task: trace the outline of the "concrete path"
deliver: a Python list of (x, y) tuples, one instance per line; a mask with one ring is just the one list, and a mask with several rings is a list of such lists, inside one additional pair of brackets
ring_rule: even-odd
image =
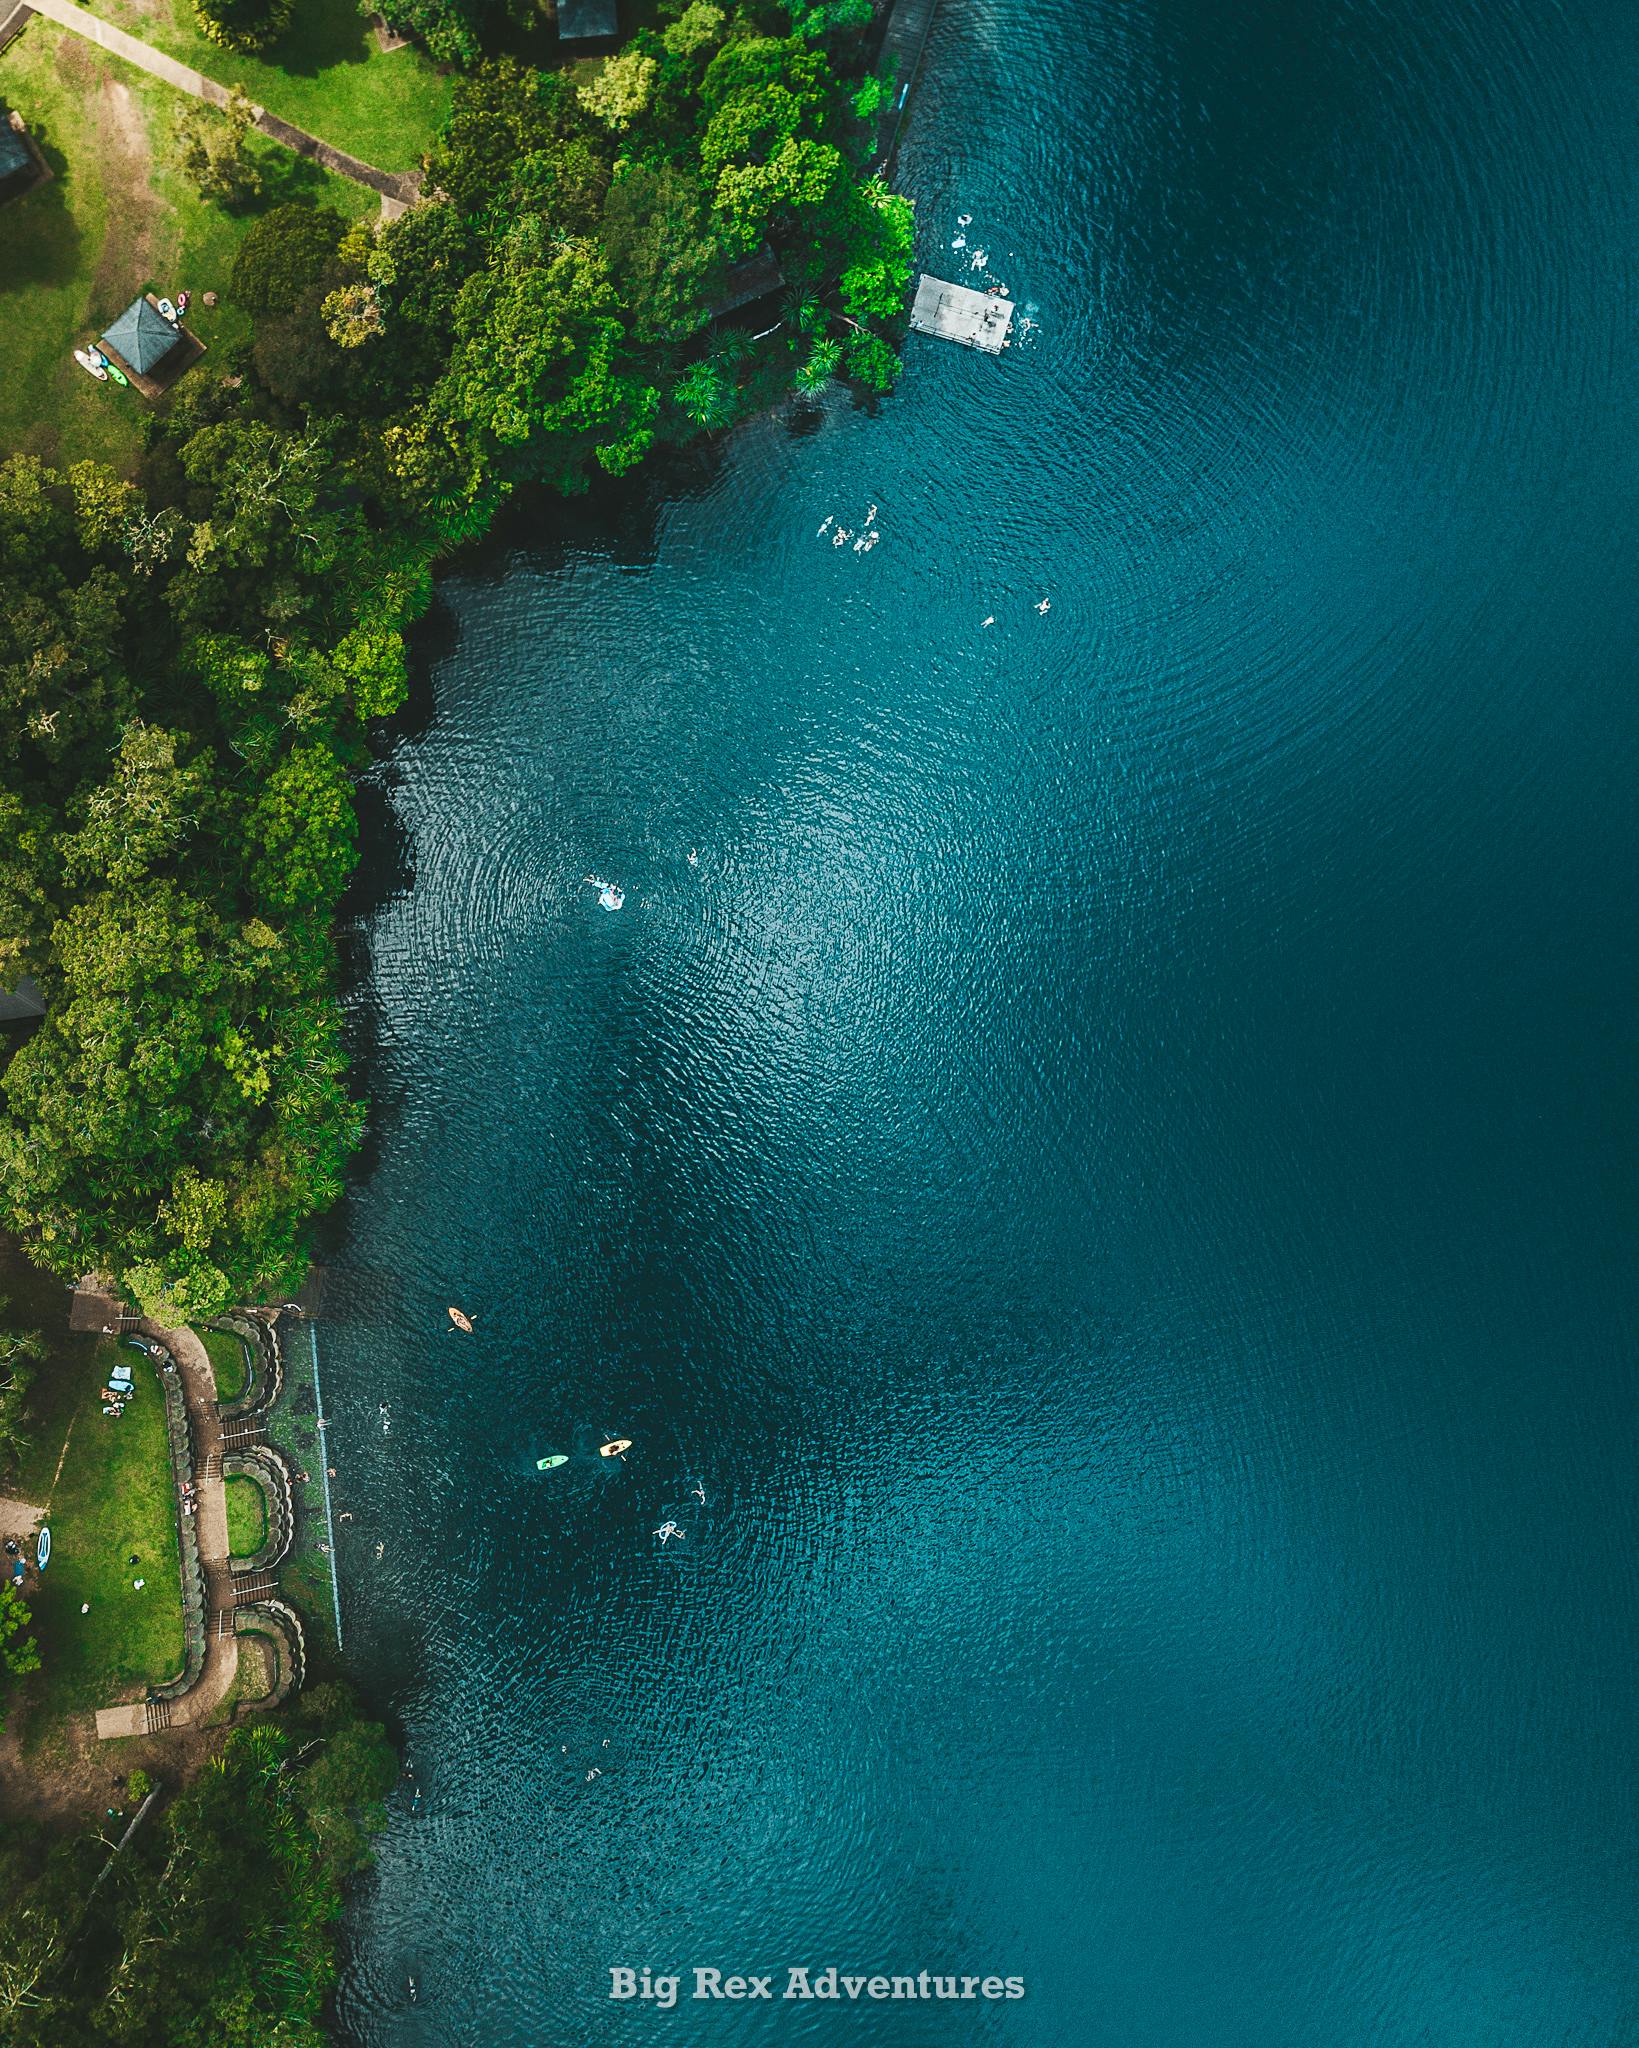
[(196, 1534), (206, 1586), (206, 1651), (201, 1677), (187, 1693), (169, 1703), (169, 1712), (160, 1720), (145, 1703), (103, 1709), (95, 1717), (99, 1739), (156, 1731), (156, 1725), (198, 1725), (205, 1722), (230, 1689), (238, 1667), (238, 1639), (231, 1624), (235, 1599), (230, 1566), (222, 1439), (213, 1367), (202, 1342), (190, 1328), (169, 1329), (144, 1319), (139, 1326), (143, 1334), (163, 1344), (175, 1359), (191, 1426), (195, 1456)]
[[(28, 0), (26, 12), (38, 13), (179, 90), (219, 107), (228, 105), (228, 89), (128, 33), (105, 22), (71, 0)], [(419, 173), (387, 173), (358, 159), (258, 108), (255, 126), (262, 134), (332, 171), (382, 194), (385, 211), (400, 212), (417, 201), (420, 190)], [(12, 24), (13, 15), (0, 25), (0, 36)]]

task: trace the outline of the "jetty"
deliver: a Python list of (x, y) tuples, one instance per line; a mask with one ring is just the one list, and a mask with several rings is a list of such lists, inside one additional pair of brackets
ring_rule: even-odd
[(881, 131), (879, 155), (873, 168), (885, 178), (891, 168), (904, 116), (919, 69), (939, 0), (895, 0), (887, 15), (875, 69), (890, 76), (894, 97)]
[(910, 316), (910, 329), (998, 355), (1007, 344), (1016, 306), (1012, 299), (938, 279), (925, 273), (920, 277)]

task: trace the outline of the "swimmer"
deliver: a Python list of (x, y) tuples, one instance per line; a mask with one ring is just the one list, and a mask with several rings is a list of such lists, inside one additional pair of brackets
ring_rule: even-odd
[(674, 1522), (668, 1520), (654, 1532), (661, 1542), (663, 1546), (672, 1539), (684, 1540), (685, 1534)]
[(341, 1511), (337, 1517), (338, 1521), (345, 1522), (351, 1522), (354, 1518), (352, 1511)]
[(702, 1484), (697, 1482), (692, 1490), (692, 1496), (704, 1505), (706, 1498), (705, 1491)]
[(958, 217), (957, 223), (958, 227), (965, 227), (971, 224), (973, 216), (970, 214), (964, 214)]
[(1034, 608), (1039, 615), (1044, 615), (1050, 610), (1050, 598), (1044, 597), (1042, 601), (1034, 607)]
[(828, 515), (817, 530), (816, 537), (821, 537), (833, 524), (835, 515)]
[(378, 1541), (375, 1547), (375, 1556), (377, 1562), (381, 1561), (384, 1555), (384, 1541)]
[(833, 545), (839, 547), (845, 544), (852, 536), (852, 530), (838, 527), (833, 538)]
[(877, 504), (873, 502), (867, 512), (863, 523), (867, 527), (872, 526), (877, 516), (879, 508)]
[(591, 1767), (586, 1774), (586, 1782), (590, 1782), (594, 1779), (602, 1775), (601, 1770), (596, 1767)]
[(995, 621), (994, 615), (989, 615), (982, 623), (982, 628), (988, 628), (994, 625)]
[(688, 863), (692, 868), (698, 865), (699, 857), (697, 849), (691, 849), (687, 857)]

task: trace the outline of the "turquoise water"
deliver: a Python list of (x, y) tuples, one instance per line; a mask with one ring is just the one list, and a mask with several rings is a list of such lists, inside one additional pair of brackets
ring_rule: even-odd
[[(987, 256), (1038, 324), (999, 362), (912, 339), (902, 390), (873, 417), (838, 394), (813, 418), (762, 421), (683, 467), (670, 492), (539, 514), (443, 591), (420, 706), (381, 761), (354, 1009), (376, 1120), (332, 1270), (324, 1344), (349, 1649), (404, 1724), (415, 1774), (355, 1915), (341, 2020), (369, 2048), (765, 2041), (1036, 2048), (1613, 2048), (1636, 2040), (1635, 987), (1633, 15), (1613, 5), (948, 2), (902, 162), (931, 270)], [(1017, 1974), (1014, 2002), (611, 2004), (608, 1970)], [(876, 503), (872, 551), (823, 537)]]

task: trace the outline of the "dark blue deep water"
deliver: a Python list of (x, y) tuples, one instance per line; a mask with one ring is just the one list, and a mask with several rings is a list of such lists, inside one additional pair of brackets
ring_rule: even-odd
[[(1639, 2040), (1634, 1224), (1639, 1217), (1636, 587), (1635, 13), (1614, 0), (946, 0), (902, 163), (927, 267), (950, 274), (981, 249), (1038, 325), (1000, 361), (914, 338), (892, 401), (752, 424), (655, 493), (516, 523), (509, 552), (450, 578), (428, 637), (424, 710), (385, 751), (354, 1004), (376, 1132), (348, 1206), (321, 1337), (338, 1450), (347, 1646), (405, 1727), (423, 1802), (396, 1819), (355, 1913), (342, 2022), (368, 2048), (879, 2042), (897, 2048), (1622, 2048)], [(611, 2006), (616, 1965), (1018, 1974), (1018, 2003)], [(882, 541), (867, 553), (815, 532), (875, 504)], [(594, 1455), (605, 1430), (636, 1440), (624, 1467)], [(586, 875), (624, 886), (624, 910), (601, 911)]]

